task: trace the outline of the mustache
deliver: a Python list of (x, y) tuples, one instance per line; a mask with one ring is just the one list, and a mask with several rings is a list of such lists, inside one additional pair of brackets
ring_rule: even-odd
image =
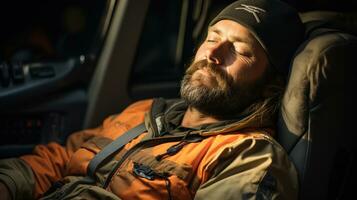
[(225, 86), (229, 85), (233, 82), (233, 78), (230, 76), (228, 74), (222, 67), (214, 63), (210, 63), (206, 60), (202, 60), (192, 63), (186, 71), (186, 75), (191, 76), (198, 70), (206, 68), (209, 71), (214, 75), (219, 83), (224, 85)]

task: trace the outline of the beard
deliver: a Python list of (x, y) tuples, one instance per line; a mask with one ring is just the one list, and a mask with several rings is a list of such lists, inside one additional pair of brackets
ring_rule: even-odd
[[(190, 65), (185, 74), (181, 83), (181, 87), (180, 91), (182, 99), (185, 100), (189, 107), (192, 107), (204, 114), (213, 116), (219, 119), (229, 119), (235, 117), (260, 98), (265, 81), (262, 78), (252, 83), (241, 79), (234, 80), (225, 70), (213, 63), (208, 63), (206, 60), (202, 60)], [(208, 73), (205, 75), (199, 72), (195, 73), (198, 70), (204, 70)], [(265, 77), (264, 73), (262, 77)]]

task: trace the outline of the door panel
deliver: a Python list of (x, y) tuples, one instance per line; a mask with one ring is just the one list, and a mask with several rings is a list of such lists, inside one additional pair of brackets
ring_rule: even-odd
[(10, 79), (7, 85), (2, 84), (0, 88), (0, 131), (2, 140), (0, 142), (0, 157), (7, 157), (16, 156), (25, 153), (29, 153), (34, 145), (42, 143), (43, 144), (53, 141), (55, 141), (63, 144), (68, 135), (73, 132), (82, 129), (85, 112), (87, 105), (87, 97), (85, 84), (88, 80), (90, 76), (89, 70), (91, 67), (90, 57), (81, 56), (77, 58), (72, 58), (62, 61), (43, 62), (29, 63), (16, 66), (22, 77), (21, 81), (16, 81), (15, 76), (13, 72), (14, 64), (2, 64), (3, 68), (6, 65), (10, 75)]
[(83, 117), (85, 112), (87, 99), (85, 91), (81, 90), (76, 90), (48, 96), (36, 103), (31, 103), (18, 109), (13, 108), (6, 111), (2, 111), (0, 115), (0, 132), (2, 138), (0, 142), (0, 158), (17, 156), (22, 154), (29, 153), (36, 144), (44, 144), (53, 141), (63, 144), (68, 135), (73, 132), (81, 129), (83, 124)]
[(55, 93), (68, 86), (70, 86), (79, 82), (81, 77), (89, 77), (86, 70), (88, 68), (85, 55), (77, 58), (71, 58), (63, 61), (53, 62), (42, 62), (23, 64), (9, 64), (3, 63), (0, 67), (4, 74), (7, 69), (9, 72), (10, 76), (9, 80), (3, 83), (0, 92), (0, 110), (7, 110), (9, 106), (11, 107), (29, 101), (37, 100), (37, 98), (42, 98), (49, 93)]
[(110, 5), (116, 1), (110, 0), (106, 1), (98, 0), (88, 2), (83, 0), (45, 2), (38, 0), (27, 2), (17, 0), (9, 2), (1, 2), (0, 24), (4, 27), (0, 34), (0, 158), (11, 157), (29, 153), (36, 144), (44, 144), (54, 141), (64, 144), (65, 140), (69, 134), (82, 129), (85, 115), (88, 104), (88, 87), (96, 65), (96, 58), (105, 37), (108, 19), (111, 15)]

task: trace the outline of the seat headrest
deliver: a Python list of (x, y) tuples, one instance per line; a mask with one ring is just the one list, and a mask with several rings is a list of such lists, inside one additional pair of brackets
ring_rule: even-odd
[[(278, 140), (289, 153), (302, 137), (312, 137), (305, 133), (310, 133), (312, 112), (319, 106), (336, 107), (336, 102), (342, 103), (344, 83), (344, 71), (347, 66), (355, 65), (355, 53), (357, 50), (357, 37), (350, 34), (357, 26), (353, 27), (345, 27), (346, 29), (338, 29), (338, 27), (344, 27), (344, 23), (337, 26), (337, 18), (340, 19), (345, 15), (334, 14), (335, 18), (333, 17), (331, 12), (324, 13), (331, 18), (316, 19), (324, 16), (320, 13), (316, 12), (311, 12), (303, 15), (303, 20), (307, 26), (307, 39), (299, 48), (292, 61), (292, 66), (289, 77), (287, 86), (283, 98), (278, 124)], [(312, 138), (303, 138), (308, 141)], [(330, 123), (334, 123), (332, 119)]]
[(305, 24), (306, 28), (306, 33), (309, 37), (313, 30), (320, 28), (329, 29), (334, 29), (339, 30), (343, 32), (348, 33), (353, 35), (357, 35), (357, 13), (355, 12), (347, 12), (345, 13), (329, 11), (309, 11), (311, 12), (307, 12), (301, 13), (299, 14), (302, 21)]

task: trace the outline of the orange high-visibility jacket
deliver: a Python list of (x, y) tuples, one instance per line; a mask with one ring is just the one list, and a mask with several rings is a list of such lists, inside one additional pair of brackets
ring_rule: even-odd
[[(164, 104), (162, 99), (156, 99), (153, 104), (160, 104), (160, 114), (152, 115), (153, 100), (145, 100), (134, 103), (126, 109), (119, 115), (108, 117), (100, 127), (75, 133), (69, 137), (65, 146), (54, 143), (36, 146), (32, 155), (24, 155), (18, 159), (6, 159), (0, 161), (0, 180), (7, 185), (15, 199), (30, 199), (28, 197), (48, 199), (182, 199), (253, 199), (266, 197), (268, 199), (297, 199), (298, 184), (296, 171), (282, 147), (269, 135), (270, 128), (242, 124), (239, 120), (213, 127), (208, 126), (198, 129), (188, 129), (180, 128), (164, 134), (162, 130), (173, 125), (163, 120), (167, 116), (176, 117), (175, 113), (180, 113), (176, 108), (182, 106), (183, 101), (174, 101)], [(80, 182), (81, 178), (86, 175), (88, 165), (91, 159), (108, 144), (127, 131), (144, 121), (148, 131), (127, 144), (112, 158), (110, 158), (96, 171), (96, 184), (84, 184)], [(62, 185), (49, 194), (43, 195), (55, 182)], [(189, 140), (185, 135), (201, 136), (199, 140)], [(176, 148), (174, 153), (167, 153), (170, 148)]]

